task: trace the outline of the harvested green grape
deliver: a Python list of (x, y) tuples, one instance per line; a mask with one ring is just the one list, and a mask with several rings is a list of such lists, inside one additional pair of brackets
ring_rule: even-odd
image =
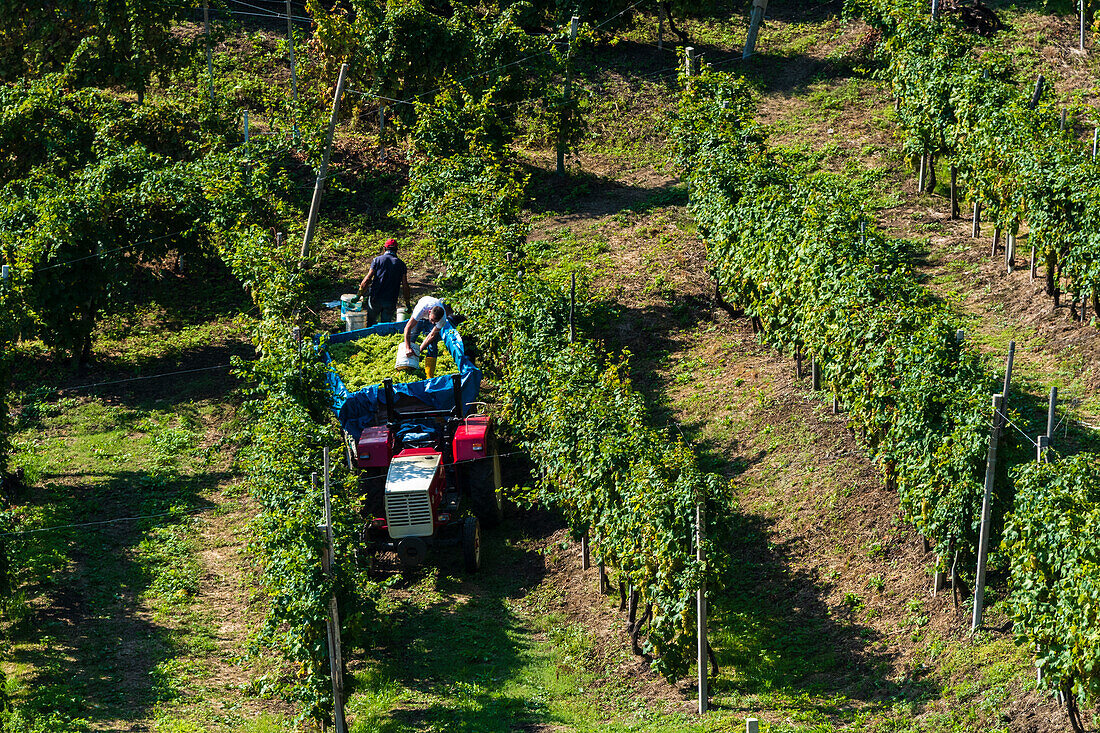
[[(369, 335), (354, 341), (328, 345), (327, 349), (332, 359), (330, 366), (341, 378), (349, 392), (357, 391), (365, 387), (380, 384), (387, 377), (391, 377), (394, 383), (408, 383), (426, 379), (423, 367), (413, 371), (396, 370), (395, 364), (398, 345), (404, 340), (401, 333), (390, 335)], [(443, 343), (438, 342), (439, 354), (436, 371), (436, 376), (457, 371), (454, 361)]]

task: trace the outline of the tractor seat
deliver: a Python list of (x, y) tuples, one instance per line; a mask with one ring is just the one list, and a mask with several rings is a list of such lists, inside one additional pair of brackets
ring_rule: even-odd
[(399, 426), (396, 431), (397, 449), (431, 447), (438, 445), (442, 436), (441, 426), (432, 422), (409, 422)]

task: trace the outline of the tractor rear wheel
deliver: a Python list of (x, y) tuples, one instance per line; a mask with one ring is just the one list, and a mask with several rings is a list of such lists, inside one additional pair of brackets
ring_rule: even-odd
[(466, 517), (463, 523), (462, 545), (464, 562), (466, 571), (470, 573), (477, 572), (480, 566), (480, 551), (481, 547), (480, 526), (477, 517)]
[(485, 458), (473, 461), (467, 467), (467, 475), (473, 511), (486, 529), (493, 529), (503, 520), (503, 503), (500, 455), (495, 441), (491, 437), (487, 442), (487, 454)]

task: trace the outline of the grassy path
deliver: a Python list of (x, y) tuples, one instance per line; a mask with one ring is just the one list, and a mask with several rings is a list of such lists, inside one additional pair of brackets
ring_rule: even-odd
[(191, 381), (177, 381), (166, 392), (120, 392), (104, 397), (74, 396), (23, 403), (14, 462), (24, 468), (29, 491), (18, 506), (28, 528), (70, 527), (26, 534), (18, 546), (26, 560), (19, 579), (24, 591), (10, 609), (2, 631), (13, 647), (6, 670), (14, 702), (61, 730), (178, 730), (177, 711), (202, 724), (194, 730), (234, 730), (280, 708), (242, 696), (251, 674), (239, 666), (247, 646), (249, 586), (240, 566), (249, 515), (247, 503), (232, 476), (233, 405), (206, 395), (217, 379), (225, 392), (225, 376), (200, 376)]
[(475, 577), (463, 574), (458, 561), (442, 559), (438, 566), (394, 577), (383, 628), (378, 629), (375, 647), (352, 665), (359, 690), (347, 705), (354, 732), (396, 733), (400, 731), (562, 731), (697, 730), (685, 701), (630, 654), (616, 599), (597, 595), (595, 572), (580, 573), (576, 548), (554, 518), (538, 512), (525, 512), (511, 518), (500, 531), (486, 535), (482, 568)]

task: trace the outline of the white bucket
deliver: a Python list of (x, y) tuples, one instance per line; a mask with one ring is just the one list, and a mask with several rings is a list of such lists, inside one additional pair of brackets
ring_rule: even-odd
[(351, 331), (361, 329), (367, 327), (367, 323), (368, 313), (361, 311), (351, 311), (344, 313), (342, 317), (346, 323), (346, 330)]
[(403, 307), (398, 307), (396, 310), (395, 322), (399, 323), (408, 320), (408, 310)]
[(403, 342), (398, 344), (396, 352), (395, 369), (406, 371), (415, 371), (419, 366), (419, 358), (420, 349), (418, 344), (412, 344), (412, 349), (414, 353), (412, 356), (407, 356)]
[(341, 313), (358, 312), (362, 310), (362, 301), (360, 301), (357, 293), (341, 294), (340, 301)]

